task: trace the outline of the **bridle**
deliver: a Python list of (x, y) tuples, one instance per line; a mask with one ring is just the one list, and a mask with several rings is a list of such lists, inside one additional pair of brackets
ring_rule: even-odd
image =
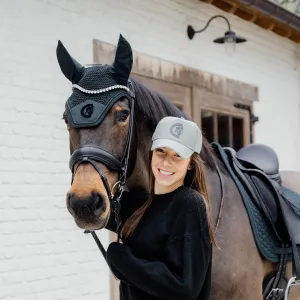
[[(122, 159), (118, 160), (116, 157), (99, 147), (94, 145), (87, 145), (77, 148), (72, 154), (69, 161), (69, 167), (72, 173), (72, 179), (71, 184), (73, 183), (74, 177), (79, 164), (88, 162), (93, 166), (100, 176), (105, 188), (110, 201), (111, 209), (116, 227), (116, 232), (118, 235), (118, 242), (120, 237), (120, 228), (122, 224), (120, 217), (120, 201), (126, 181), (128, 166), (134, 123), (134, 112), (135, 92), (130, 80), (128, 80), (129, 91), (128, 92), (130, 96), (129, 100), (130, 116), (129, 129), (124, 153)], [(111, 190), (110, 188), (106, 176), (97, 166), (95, 162), (101, 162), (114, 171), (118, 172), (118, 181), (113, 186)], [(84, 233), (91, 233), (93, 237), (104, 257), (106, 260), (106, 252), (99, 239), (94, 231), (85, 230)]]

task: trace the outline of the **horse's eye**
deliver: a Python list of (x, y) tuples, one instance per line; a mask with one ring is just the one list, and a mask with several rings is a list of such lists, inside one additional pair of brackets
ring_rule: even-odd
[(119, 111), (117, 114), (117, 121), (120, 122), (125, 122), (127, 119), (129, 115), (129, 111), (127, 110), (121, 110), (123, 111)]

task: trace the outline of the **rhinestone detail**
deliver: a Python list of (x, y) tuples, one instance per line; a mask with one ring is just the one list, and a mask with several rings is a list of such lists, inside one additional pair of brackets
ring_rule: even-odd
[(129, 88), (125, 86), (121, 85), (116, 85), (108, 87), (103, 89), (93, 90), (89, 90), (85, 89), (80, 86), (76, 84), (73, 84), (72, 87), (73, 90), (75, 88), (85, 93), (90, 94), (99, 94), (110, 91), (116, 89), (123, 89), (129, 92)]

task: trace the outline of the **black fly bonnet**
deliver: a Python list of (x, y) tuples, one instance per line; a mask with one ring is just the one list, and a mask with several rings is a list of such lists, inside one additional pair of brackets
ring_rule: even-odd
[[(119, 200), (121, 196), (126, 179), (126, 175), (132, 134), (134, 106), (134, 92), (129, 80), (129, 76), (132, 68), (133, 60), (131, 47), (124, 37), (120, 35), (116, 51), (115, 59), (112, 65), (101, 65), (83, 66), (72, 57), (60, 41), (58, 42), (57, 51), (57, 58), (61, 69), (63, 73), (72, 83), (72, 93), (66, 103), (66, 112), (69, 126), (75, 128), (87, 128), (99, 126), (116, 101), (125, 96), (129, 100), (131, 115), (128, 135), (123, 157), (120, 161), (110, 153), (94, 145), (87, 145), (80, 147), (73, 152), (70, 158), (69, 165), (73, 175), (72, 182), (76, 171), (75, 166), (83, 162), (87, 162), (91, 163), (100, 175), (105, 187), (111, 203), (111, 209), (115, 216), (115, 221), (118, 227), (120, 226), (119, 213)], [(96, 166), (95, 161), (102, 163), (119, 174), (118, 182), (110, 190), (106, 177), (100, 169)]]

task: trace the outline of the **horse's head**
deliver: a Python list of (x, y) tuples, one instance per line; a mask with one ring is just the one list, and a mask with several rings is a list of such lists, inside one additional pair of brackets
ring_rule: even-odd
[(128, 42), (120, 35), (114, 62), (110, 65), (94, 65), (85, 67), (72, 58), (60, 41), (57, 47), (57, 58), (62, 72), (72, 83), (72, 93), (68, 99), (65, 106), (64, 118), (69, 132), (70, 148), (70, 168), (73, 174), (71, 187), (67, 194), (67, 208), (74, 218), (76, 223), (80, 228), (93, 230), (105, 227), (110, 216), (110, 201), (118, 194), (125, 179), (128, 158), (133, 124), (133, 97), (132, 90), (128, 88), (128, 81), (133, 62), (131, 48)]

